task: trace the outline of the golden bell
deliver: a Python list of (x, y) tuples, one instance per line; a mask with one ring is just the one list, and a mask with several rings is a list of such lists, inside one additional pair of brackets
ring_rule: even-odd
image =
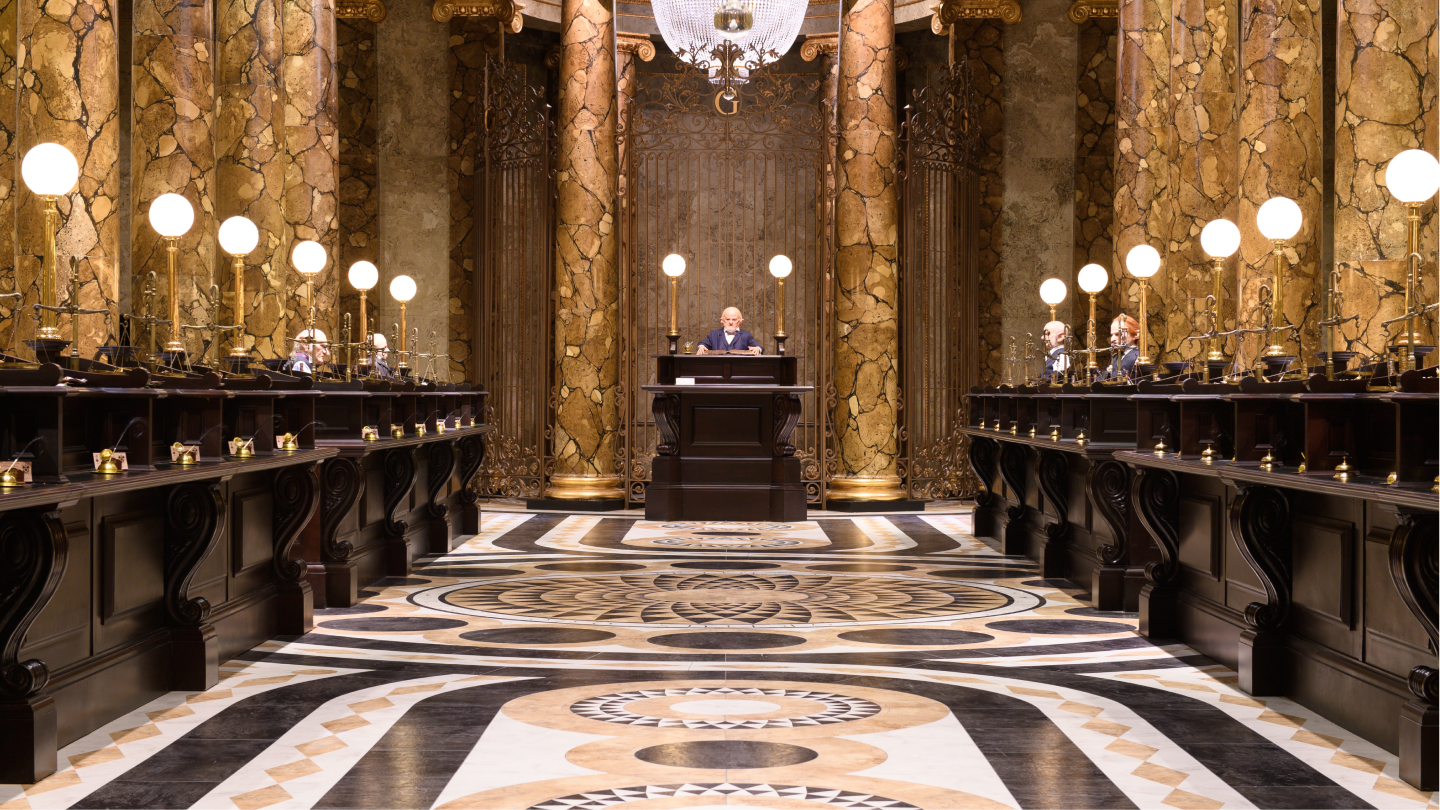
[(378, 441), (378, 431), (376, 428), (369, 426), (363, 426), (362, 428), (361, 437), (363, 441), (370, 442)]
[(284, 451), (297, 451), (300, 449), (296, 440), (296, 436), (293, 434), (288, 432), (283, 435), (281, 447), (280, 449)]
[(1059, 441), (1060, 437), (1060, 430), (1058, 425), (1051, 430), (1050, 438), (1054, 441)]
[(1037, 434), (1037, 430), (1035, 426), (1032, 425), (1030, 429), (1028, 434), (1030, 438), (1035, 438)]
[(239, 437), (235, 437), (233, 443), (235, 446), (234, 456), (238, 458), (249, 458), (254, 456), (249, 442)]
[(115, 475), (123, 472), (122, 468), (114, 461), (113, 452), (109, 449), (105, 449), (100, 452), (100, 464), (96, 470), (96, 473), (102, 475)]
[(189, 466), (196, 463), (191, 448), (186, 446), (179, 442), (175, 442), (172, 447), (177, 453), (174, 463), (183, 466)]
[(405, 438), (405, 430), (403, 424), (392, 425), (391, 434), (392, 438), (397, 439), (401, 439)]
[(1393, 485), (1397, 483), (1398, 479), (1398, 473), (1392, 472), (1387, 476), (1386, 483), (1388, 485)]
[(1342, 482), (1349, 482), (1352, 472), (1354, 468), (1348, 464), (1348, 456), (1342, 456), (1342, 462), (1335, 468), (1335, 472), (1333, 478)]
[(1205, 450), (1201, 452), (1201, 461), (1207, 464), (1211, 464), (1218, 456), (1213, 444), (1207, 446)]
[(1155, 445), (1154, 452), (1155, 456), (1163, 456), (1169, 448), (1166, 445), (1163, 439)]
[(0, 488), (16, 488), (24, 485), (23, 474), (18, 468), (12, 465), (12, 466), (0, 473)]
[(1076, 440), (1077, 446), (1084, 447), (1088, 445), (1089, 441), (1084, 432), (1082, 431), (1077, 434)]

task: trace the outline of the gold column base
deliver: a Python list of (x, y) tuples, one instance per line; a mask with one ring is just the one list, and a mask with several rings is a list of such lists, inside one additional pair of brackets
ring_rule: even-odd
[(900, 476), (882, 476), (860, 477), (852, 477), (836, 478), (827, 483), (827, 496), (838, 500), (871, 501), (907, 500), (907, 494), (901, 486)]
[(625, 495), (622, 478), (618, 475), (555, 474), (551, 476), (550, 485), (544, 494), (545, 498), (564, 500), (604, 500), (623, 499)]

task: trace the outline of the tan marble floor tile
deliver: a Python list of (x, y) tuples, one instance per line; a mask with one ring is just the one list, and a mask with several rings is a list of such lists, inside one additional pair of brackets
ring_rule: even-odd
[(273, 785), (265, 788), (234, 796), (230, 799), (239, 810), (257, 810), (294, 798), (281, 785)]
[(60, 788), (80, 784), (82, 779), (79, 773), (72, 769), (59, 771), (35, 784), (27, 786), (25, 790), (26, 795), (36, 795)]
[(1150, 746), (1122, 739), (1118, 739), (1106, 746), (1106, 750), (1112, 751), (1144, 761), (1156, 753), (1158, 749)]
[(1089, 721), (1082, 726), (1082, 728), (1100, 733), (1118, 737), (1129, 731), (1131, 727), (1110, 721), (1096, 718)]
[(1066, 701), (1056, 708), (1060, 710), (1093, 717), (1103, 712), (1103, 708), (1072, 701)]
[(1373, 790), (1390, 795), (1419, 802), (1429, 802), (1433, 805), (1437, 796), (1436, 792), (1422, 792), (1403, 782), (1384, 776), (1380, 776), (1372, 788)]
[(295, 675), (284, 675), (257, 679), (247, 680), (236, 685), (231, 688), (240, 688), (283, 683), (287, 682), (293, 679)]
[(1298, 728), (1308, 721), (1304, 718), (1280, 713), (1275, 711), (1267, 710), (1256, 719), (1260, 721)]
[(163, 733), (151, 722), (145, 725), (110, 733), (111, 739), (117, 744), (132, 742), (160, 735)]
[(177, 719), (193, 715), (196, 713), (186, 705), (181, 705), (162, 710), (146, 713), (146, 716), (154, 722)]
[(1342, 738), (1324, 735), (1302, 729), (1297, 731), (1290, 739), (1296, 741), (1327, 748), (1336, 749), (1344, 742)]
[(1342, 751), (1338, 751), (1329, 759), (1330, 763), (1364, 772), (1378, 775), (1383, 771), (1385, 763), (1377, 760), (1360, 756)]
[(227, 689), (225, 690), (219, 690), (203, 692), (188, 696), (185, 700), (189, 703), (198, 703), (232, 698), (234, 693)]
[(358, 714), (393, 707), (394, 703), (386, 698), (380, 697), (347, 705), (350, 709)]
[(319, 765), (307, 758), (283, 765), (268, 769), (265, 772), (278, 783), (281, 783), (319, 772), (323, 769)]
[(1226, 694), (1221, 696), (1220, 700), (1226, 703), (1253, 708), (1265, 708), (1266, 703), (1242, 696)]
[(346, 731), (365, 726), (371, 723), (358, 715), (353, 715), (348, 717), (326, 722), (320, 725), (334, 734), (342, 733)]
[(308, 757), (314, 757), (347, 747), (344, 741), (332, 735), (295, 746), (298, 751)]
[(70, 764), (77, 769), (96, 765), (124, 758), (123, 752), (116, 745), (74, 756), (68, 757)]
[(31, 806), (27, 799), (21, 798), (11, 800), (0, 804), (0, 810), (31, 810)]
[(1187, 779), (1189, 775), (1181, 771), (1176, 770), (1150, 762), (1145, 762), (1133, 771), (1133, 775), (1171, 787), (1176, 787)]
[(1178, 789), (1171, 792), (1162, 803), (1166, 805), (1187, 810), (1217, 810), (1225, 805), (1226, 803)]

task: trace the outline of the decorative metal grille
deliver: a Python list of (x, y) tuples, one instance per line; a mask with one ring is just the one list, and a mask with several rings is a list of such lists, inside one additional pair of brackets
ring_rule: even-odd
[(554, 182), (552, 177), (550, 108), (538, 83), (527, 81), (528, 66), (504, 62), (491, 56), (486, 65), (482, 127), (476, 159), (483, 164), (476, 173), (476, 260), (472, 321), (478, 376), (489, 393), (484, 422), (496, 426), (487, 439), (488, 451), (476, 483), (481, 496), (520, 498), (541, 496), (549, 474), (548, 441), (552, 423), (551, 384), (553, 321)]
[(968, 441), (957, 429), (965, 424), (963, 394), (979, 380), (978, 335), (978, 183), (974, 169), (980, 130), (969, 68), (963, 59), (949, 65), (930, 68), (926, 86), (913, 92), (913, 104), (906, 106), (902, 175), (902, 353), (904, 357), (904, 433), (908, 490), (914, 499), (939, 499), (972, 496), (979, 488), (967, 461)]
[[(744, 327), (773, 352), (778, 286), (768, 272), (769, 259), (780, 252), (792, 258), (795, 270), (786, 283), (786, 353), (799, 356), (799, 379), (824, 397), (828, 386), (829, 355), (826, 324), (832, 279), (828, 244), (834, 186), (826, 182), (834, 136), (820, 100), (820, 75), (759, 72), (742, 88), (738, 114), (716, 108), (715, 91), (703, 75), (683, 70), (670, 73), (641, 73), (621, 128), (621, 242), (622, 292), (621, 403), (622, 435), (617, 451), (631, 502), (643, 502), (657, 437), (649, 403), (639, 387), (654, 380), (654, 355), (666, 351), (669, 301), (668, 280), (659, 270), (662, 257), (675, 251), (686, 258), (688, 267), (679, 283), (678, 324), (684, 342), (696, 343), (714, 327), (724, 306), (738, 306), (747, 318)], [(811, 503), (824, 500), (829, 412), (812, 393), (805, 398), (804, 415), (794, 439)]]

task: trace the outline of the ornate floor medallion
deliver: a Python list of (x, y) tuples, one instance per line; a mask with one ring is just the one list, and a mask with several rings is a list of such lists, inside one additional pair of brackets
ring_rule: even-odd
[[(641, 690), (603, 695), (576, 702), (570, 708), (574, 713), (587, 718), (611, 723), (662, 728), (711, 729), (755, 729), (815, 726), (845, 722), (870, 717), (880, 712), (881, 707), (872, 701), (841, 694), (800, 690), (718, 687), (695, 687), (663, 690)], [(694, 699), (703, 697), (733, 699), (791, 698), (815, 702), (824, 707), (823, 711), (796, 716), (753, 719), (739, 716), (716, 719), (690, 719), (661, 717), (627, 710), (628, 706), (639, 701), (660, 698)], [(688, 703), (676, 701), (671, 708), (684, 711)]]
[(573, 810), (577, 808), (592, 810), (650, 799), (680, 797), (711, 796), (723, 800), (727, 797), (764, 797), (817, 803), (849, 808), (872, 808), (888, 810), (919, 810), (915, 805), (866, 793), (804, 786), (732, 783), (697, 784), (685, 783), (666, 785), (650, 785), (603, 790), (563, 797), (533, 805), (529, 810)]
[(719, 627), (748, 627), (772, 625), (810, 625), (827, 626), (924, 621), (951, 618), (988, 618), (1029, 610), (1041, 602), (1025, 591), (983, 582), (956, 582), (894, 576), (837, 575), (779, 572), (662, 571), (628, 574), (512, 579), (503, 581), (453, 584), (416, 592), (409, 598), (418, 605), (455, 614), (546, 621), (648, 627), (659, 625), (699, 625)]
[(656, 549), (682, 549), (698, 551), (749, 551), (812, 548), (820, 548), (832, 545), (828, 536), (815, 523), (743, 522), (641, 522), (636, 523), (621, 542), (626, 546)]

